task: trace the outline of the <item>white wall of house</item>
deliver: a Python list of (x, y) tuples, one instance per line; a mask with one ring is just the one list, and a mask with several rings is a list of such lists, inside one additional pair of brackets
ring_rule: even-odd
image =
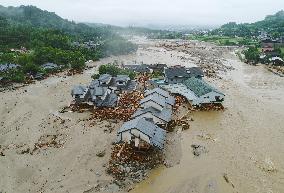
[(163, 107), (156, 103), (152, 101), (148, 101), (146, 102), (141, 105), (144, 109), (145, 108), (152, 107), (160, 111), (164, 110), (163, 109)]
[(219, 97), (220, 100), (224, 99), (225, 96), (224, 95), (214, 91), (211, 92), (199, 97), (198, 99), (193, 100), (192, 104), (195, 105), (197, 105), (209, 103), (215, 103), (217, 102), (216, 97)]
[(129, 143), (131, 142), (131, 137), (134, 136), (137, 138), (138, 138), (150, 144), (150, 139), (149, 137), (138, 130), (134, 128), (134, 129), (126, 131), (122, 133), (121, 132), (122, 141)]

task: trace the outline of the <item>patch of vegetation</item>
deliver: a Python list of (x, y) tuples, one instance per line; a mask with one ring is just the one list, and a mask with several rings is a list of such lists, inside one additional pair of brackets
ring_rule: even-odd
[[(127, 54), (137, 50), (137, 46), (114, 33), (106, 27), (91, 27), (85, 24), (72, 22), (61, 18), (54, 13), (41, 10), (33, 6), (7, 7), (0, 6), (0, 64), (11, 63), (15, 63), (22, 66), (17, 70), (21, 77), (16, 80), (21, 80), (24, 74), (28, 72), (35, 73), (41, 71), (41, 65), (49, 62), (60, 65), (61, 69), (68, 68), (72, 68), (78, 70), (85, 68), (85, 62), (89, 60), (94, 61), (106, 56), (113, 55)], [(12, 75), (16, 73), (14, 72), (7, 72), (9, 80), (13, 81)], [(86, 42), (91, 42), (93, 46), (88, 46)]]
[(125, 69), (120, 68), (117, 66), (113, 64), (108, 64), (104, 65), (101, 65), (99, 68), (99, 74), (95, 74), (91, 77), (94, 79), (100, 78), (99, 77), (100, 75), (105, 74), (109, 74), (113, 76), (122, 75), (127, 75), (132, 79), (134, 79), (136, 77), (136, 73), (133, 71)]
[(250, 48), (244, 51), (243, 54), (244, 54), (246, 59), (248, 63), (257, 64), (259, 62), (260, 58), (260, 54), (259, 50), (255, 47), (250, 47)]
[(223, 36), (215, 35), (210, 35), (198, 36), (194, 35), (196, 36), (191, 36), (189, 37), (190, 39), (202, 41), (215, 43), (216, 44), (220, 46), (239, 46), (248, 45), (250, 46), (258, 44), (258, 41), (256, 41), (252, 39), (248, 38), (236, 37)]

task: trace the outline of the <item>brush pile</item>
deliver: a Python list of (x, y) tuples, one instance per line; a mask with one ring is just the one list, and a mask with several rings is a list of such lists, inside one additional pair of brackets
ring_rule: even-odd
[(173, 108), (173, 110), (177, 110), (179, 107), (186, 103), (187, 100), (182, 96), (178, 95), (179, 96), (175, 96), (175, 104)]
[(92, 118), (104, 120), (112, 119), (119, 120), (128, 121), (133, 114), (139, 107), (139, 103), (142, 98), (143, 100), (144, 95), (140, 92), (136, 91), (132, 91), (134, 92), (122, 94), (120, 97), (118, 104), (118, 106), (114, 108), (98, 108), (93, 110)]
[(225, 109), (223, 105), (220, 103), (212, 103), (208, 104), (202, 104), (202, 105), (198, 107), (198, 106), (194, 108), (194, 110), (201, 111), (220, 111)]
[[(113, 151), (108, 165), (107, 172), (113, 176), (118, 181), (123, 182), (126, 180), (136, 183), (141, 181), (147, 177), (147, 171), (154, 168), (163, 163), (163, 157), (160, 152), (156, 150), (151, 148), (147, 151), (139, 151), (134, 147), (130, 145), (126, 144), (125, 146), (122, 144), (118, 144), (113, 147)], [(120, 152), (120, 157), (117, 156), (118, 152)], [(121, 152), (121, 148), (123, 148), (122, 150)]]

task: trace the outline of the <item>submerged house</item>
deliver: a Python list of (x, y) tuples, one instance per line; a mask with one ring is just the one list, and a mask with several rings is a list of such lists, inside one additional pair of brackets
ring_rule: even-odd
[(192, 78), (188, 79), (183, 83), (187, 88), (188, 89), (193, 92), (196, 97), (196, 98), (193, 99), (192, 104), (193, 105), (198, 105), (210, 103), (220, 103), (224, 101), (224, 99), (225, 95), (221, 92), (204, 81), (196, 78)]
[(168, 84), (174, 84), (181, 83), (187, 79), (191, 77), (190, 76), (188, 72), (185, 67), (181, 67), (179, 66), (177, 67), (173, 67), (165, 69), (164, 73), (165, 77), (164, 81)]
[(282, 58), (278, 57), (273, 57), (269, 59), (270, 63), (271, 61), (273, 65), (284, 65), (284, 62)]
[(124, 123), (117, 133), (117, 141), (120, 142), (125, 142), (129, 144), (133, 144), (134, 146), (138, 148), (147, 149), (151, 147), (151, 146), (155, 147), (159, 149), (163, 149), (164, 147), (165, 140), (166, 136), (166, 131), (159, 127), (154, 124), (154, 123), (143, 118), (137, 118), (135, 119), (134, 119)]
[(0, 72), (6, 72), (10, 70), (19, 68), (21, 66), (17, 64), (0, 64)]
[(97, 107), (114, 107), (116, 106), (118, 101), (118, 97), (117, 92), (130, 91), (134, 90), (136, 87), (136, 83), (135, 81), (131, 81), (129, 77), (126, 75), (119, 75), (115, 77), (110, 76), (112, 75), (107, 74), (103, 74), (97, 79), (92, 81), (89, 86), (85, 87), (79, 86), (75, 86), (72, 91), (72, 96), (77, 103), (90, 103), (96, 106)]
[(202, 69), (199, 67), (190, 67), (192, 68), (188, 68), (187, 71), (188, 73), (189, 71), (190, 77), (192, 77), (202, 79), (203, 76), (204, 78), (204, 73)]
[(112, 76), (108, 74), (102, 74), (104, 75), (100, 75), (99, 79), (98, 79), (100, 86), (109, 86), (112, 80)]
[(153, 71), (154, 70), (150, 69), (148, 65), (144, 64), (135, 64), (133, 65), (125, 65), (121, 66), (125, 69), (127, 69), (133, 71), (137, 73), (152, 73)]
[(88, 87), (83, 86), (79, 85), (75, 86), (74, 86), (71, 92), (71, 96), (72, 96), (76, 103), (80, 103), (88, 101), (87, 100)]
[(177, 66), (177, 67), (166, 68), (164, 72), (165, 78), (164, 80), (166, 84), (176, 84), (181, 83), (187, 79), (193, 77), (202, 79), (203, 76), (204, 78), (204, 73), (201, 68), (197, 67), (186, 68), (181, 66)]
[(172, 114), (172, 110), (170, 107), (162, 109), (161, 111), (156, 109), (152, 107), (147, 107), (149, 108), (141, 109), (137, 110), (132, 116), (131, 118), (134, 119), (139, 118), (143, 118), (151, 121), (157, 125), (161, 126), (162, 127), (166, 127), (167, 123), (171, 121)]
[(152, 95), (158, 95), (160, 97), (165, 98), (163, 99), (167, 102), (166, 103), (172, 106), (175, 104), (175, 98), (168, 93), (168, 92), (160, 88), (154, 88), (156, 89), (149, 90), (145, 92), (145, 98)]
[(59, 68), (60, 67), (56, 64), (52, 63), (46, 63), (40, 66), (45, 70), (54, 70)]
[(140, 101), (140, 103), (141, 107), (145, 109), (151, 107), (156, 109), (160, 111), (162, 111), (165, 107), (169, 106), (169, 105), (164, 98), (160, 96), (157, 94), (154, 94), (150, 95)]

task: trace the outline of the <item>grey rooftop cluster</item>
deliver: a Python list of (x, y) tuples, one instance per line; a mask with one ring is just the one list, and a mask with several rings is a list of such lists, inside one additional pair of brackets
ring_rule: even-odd
[(117, 134), (118, 142), (126, 142), (130, 143), (135, 141), (135, 146), (139, 147), (140, 143), (147, 143), (152, 146), (162, 149), (164, 148), (164, 144), (166, 137), (166, 131), (161, 127), (165, 127), (171, 119), (172, 115), (172, 107), (175, 103), (175, 98), (171, 96), (168, 92), (160, 88), (156, 88), (145, 92), (145, 98), (140, 101), (141, 108), (136, 111), (131, 118), (131, 120), (123, 124), (123, 126), (118, 130)]

